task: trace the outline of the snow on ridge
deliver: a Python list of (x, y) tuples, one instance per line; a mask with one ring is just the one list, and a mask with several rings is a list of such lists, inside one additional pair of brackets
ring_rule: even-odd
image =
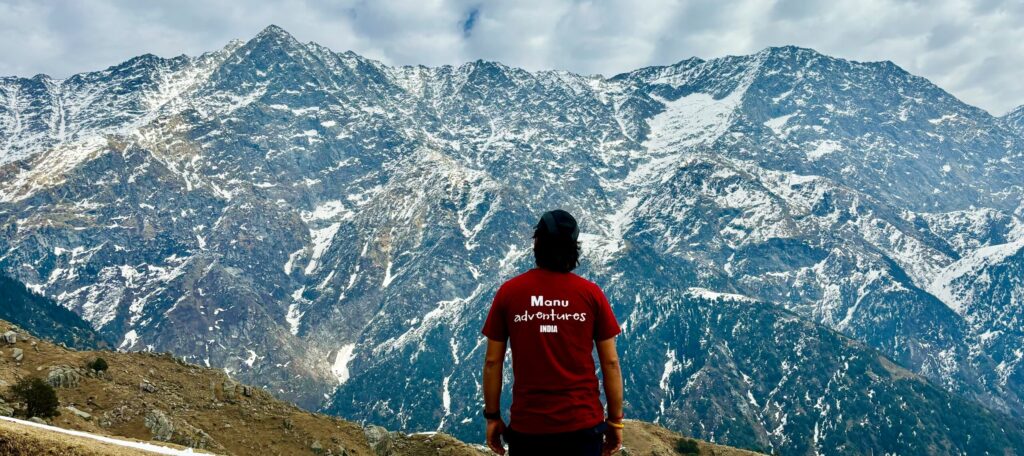
[(961, 278), (969, 274), (979, 272), (984, 268), (998, 264), (1007, 258), (1019, 252), (1024, 246), (1024, 238), (1008, 243), (981, 247), (948, 266), (938, 273), (936, 277), (927, 288), (928, 292), (935, 296), (957, 314), (963, 315), (969, 302), (964, 301), (964, 290), (962, 285), (955, 283)]
[(723, 134), (728, 127), (732, 115), (739, 103), (743, 93), (737, 90), (726, 97), (716, 100), (712, 95), (704, 93), (693, 93), (675, 100), (668, 100), (652, 95), (653, 99), (665, 105), (665, 111), (649, 119), (650, 134), (644, 144), (649, 150), (660, 150), (684, 148), (709, 143)]
[(97, 135), (53, 148), (27, 170), (20, 172), (7, 182), (0, 184), (0, 202), (9, 203), (16, 202), (27, 198), (39, 190), (57, 185), (63, 182), (66, 176), (80, 164), (104, 152), (108, 143), (106, 138)]

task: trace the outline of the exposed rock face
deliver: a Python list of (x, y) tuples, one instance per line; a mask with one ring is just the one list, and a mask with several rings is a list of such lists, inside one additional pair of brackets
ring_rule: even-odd
[(13, 331), (8, 331), (4, 333), (3, 333), (2, 337), (4, 342), (8, 344), (15, 344), (17, 341), (17, 334)]
[(170, 441), (174, 434), (174, 426), (170, 418), (163, 412), (156, 409), (152, 409), (146, 414), (144, 423), (146, 427), (150, 429), (152, 435), (155, 440)]
[(81, 369), (77, 369), (69, 366), (59, 366), (51, 368), (45, 381), (55, 388), (73, 388), (79, 386), (82, 376)]
[(175, 419), (158, 409), (152, 409), (147, 412), (144, 421), (145, 426), (150, 429), (154, 440), (165, 441), (199, 449), (224, 450), (221, 446), (212, 439), (206, 432), (192, 426), (183, 420)]

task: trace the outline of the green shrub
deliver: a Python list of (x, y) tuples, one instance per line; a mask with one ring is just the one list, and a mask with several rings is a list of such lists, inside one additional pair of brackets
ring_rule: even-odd
[(93, 361), (88, 363), (87, 366), (90, 369), (99, 372), (108, 370), (108, 364), (103, 358), (99, 357)]
[(44, 418), (52, 417), (58, 415), (57, 407), (59, 406), (59, 401), (54, 388), (39, 378), (34, 378), (30, 379), (23, 379), (16, 383), (11, 389), (12, 394), (22, 402), (26, 404), (25, 414), (27, 418), (37, 417)]
[(695, 440), (683, 437), (677, 440), (675, 447), (676, 452), (682, 455), (689, 456), (698, 456), (700, 453), (698, 442)]

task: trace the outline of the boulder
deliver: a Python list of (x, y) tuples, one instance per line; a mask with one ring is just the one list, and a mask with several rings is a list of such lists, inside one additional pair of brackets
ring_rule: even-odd
[(92, 420), (92, 415), (77, 408), (72, 406), (67, 406), (66, 409), (74, 415), (85, 420)]
[(170, 418), (163, 411), (156, 409), (152, 409), (147, 412), (144, 421), (145, 426), (149, 429), (154, 440), (165, 441), (170, 441), (174, 433), (174, 425)]
[(148, 381), (144, 380), (145, 381), (141, 382), (139, 387), (142, 392), (151, 393), (155, 393), (158, 389), (157, 387)]
[(24, 354), (22, 349), (18, 348), (14, 348), (12, 353), (12, 357), (15, 361), (20, 362), (23, 360)]
[(67, 366), (55, 366), (57, 367), (52, 367), (46, 379), (47, 383), (56, 388), (72, 388), (77, 387), (80, 383), (82, 375), (77, 369)]
[(395, 454), (395, 436), (385, 428), (378, 426), (372, 425), (364, 428), (364, 434), (367, 438), (367, 442), (377, 455), (384, 456), (389, 456)]
[(45, 425), (49, 424), (46, 421), (39, 417), (33, 417), (28, 420), (28, 421), (33, 422), (39, 424)]
[(253, 393), (253, 389), (251, 386), (245, 385), (242, 390), (244, 396), (247, 397), (252, 397)]
[(223, 400), (227, 402), (234, 402), (237, 397), (237, 383), (230, 380), (225, 380), (222, 385)]
[(170, 416), (158, 409), (150, 409), (145, 416), (144, 425), (149, 428), (154, 440), (165, 441), (193, 448), (213, 450), (217, 452), (223, 452), (224, 448), (214, 440), (204, 431), (195, 427), (184, 421)]
[(0, 397), (0, 416), (13, 416), (14, 411), (13, 407), (9, 405)]
[(3, 341), (7, 343), (8, 344), (15, 344), (17, 341), (17, 334), (13, 331), (7, 331), (2, 335)]

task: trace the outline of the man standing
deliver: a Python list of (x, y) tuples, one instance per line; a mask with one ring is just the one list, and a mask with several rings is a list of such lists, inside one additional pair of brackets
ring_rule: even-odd
[[(571, 272), (578, 264), (580, 253), (577, 221), (567, 211), (555, 210), (544, 213), (533, 234), (536, 267), (505, 282), (496, 293), (482, 332), (488, 339), (483, 379), (488, 446), (498, 454), (504, 454), (503, 435), (512, 456), (543, 455), (588, 456), (609, 455), (619, 450), (622, 441), (623, 395), (622, 379), (614, 338), (621, 331), (603, 291), (594, 283)], [(499, 414), (503, 364), (507, 342), (511, 342), (513, 375), (512, 403), (508, 428)], [(595, 344), (601, 366), (608, 412), (605, 418), (592, 354)]]

